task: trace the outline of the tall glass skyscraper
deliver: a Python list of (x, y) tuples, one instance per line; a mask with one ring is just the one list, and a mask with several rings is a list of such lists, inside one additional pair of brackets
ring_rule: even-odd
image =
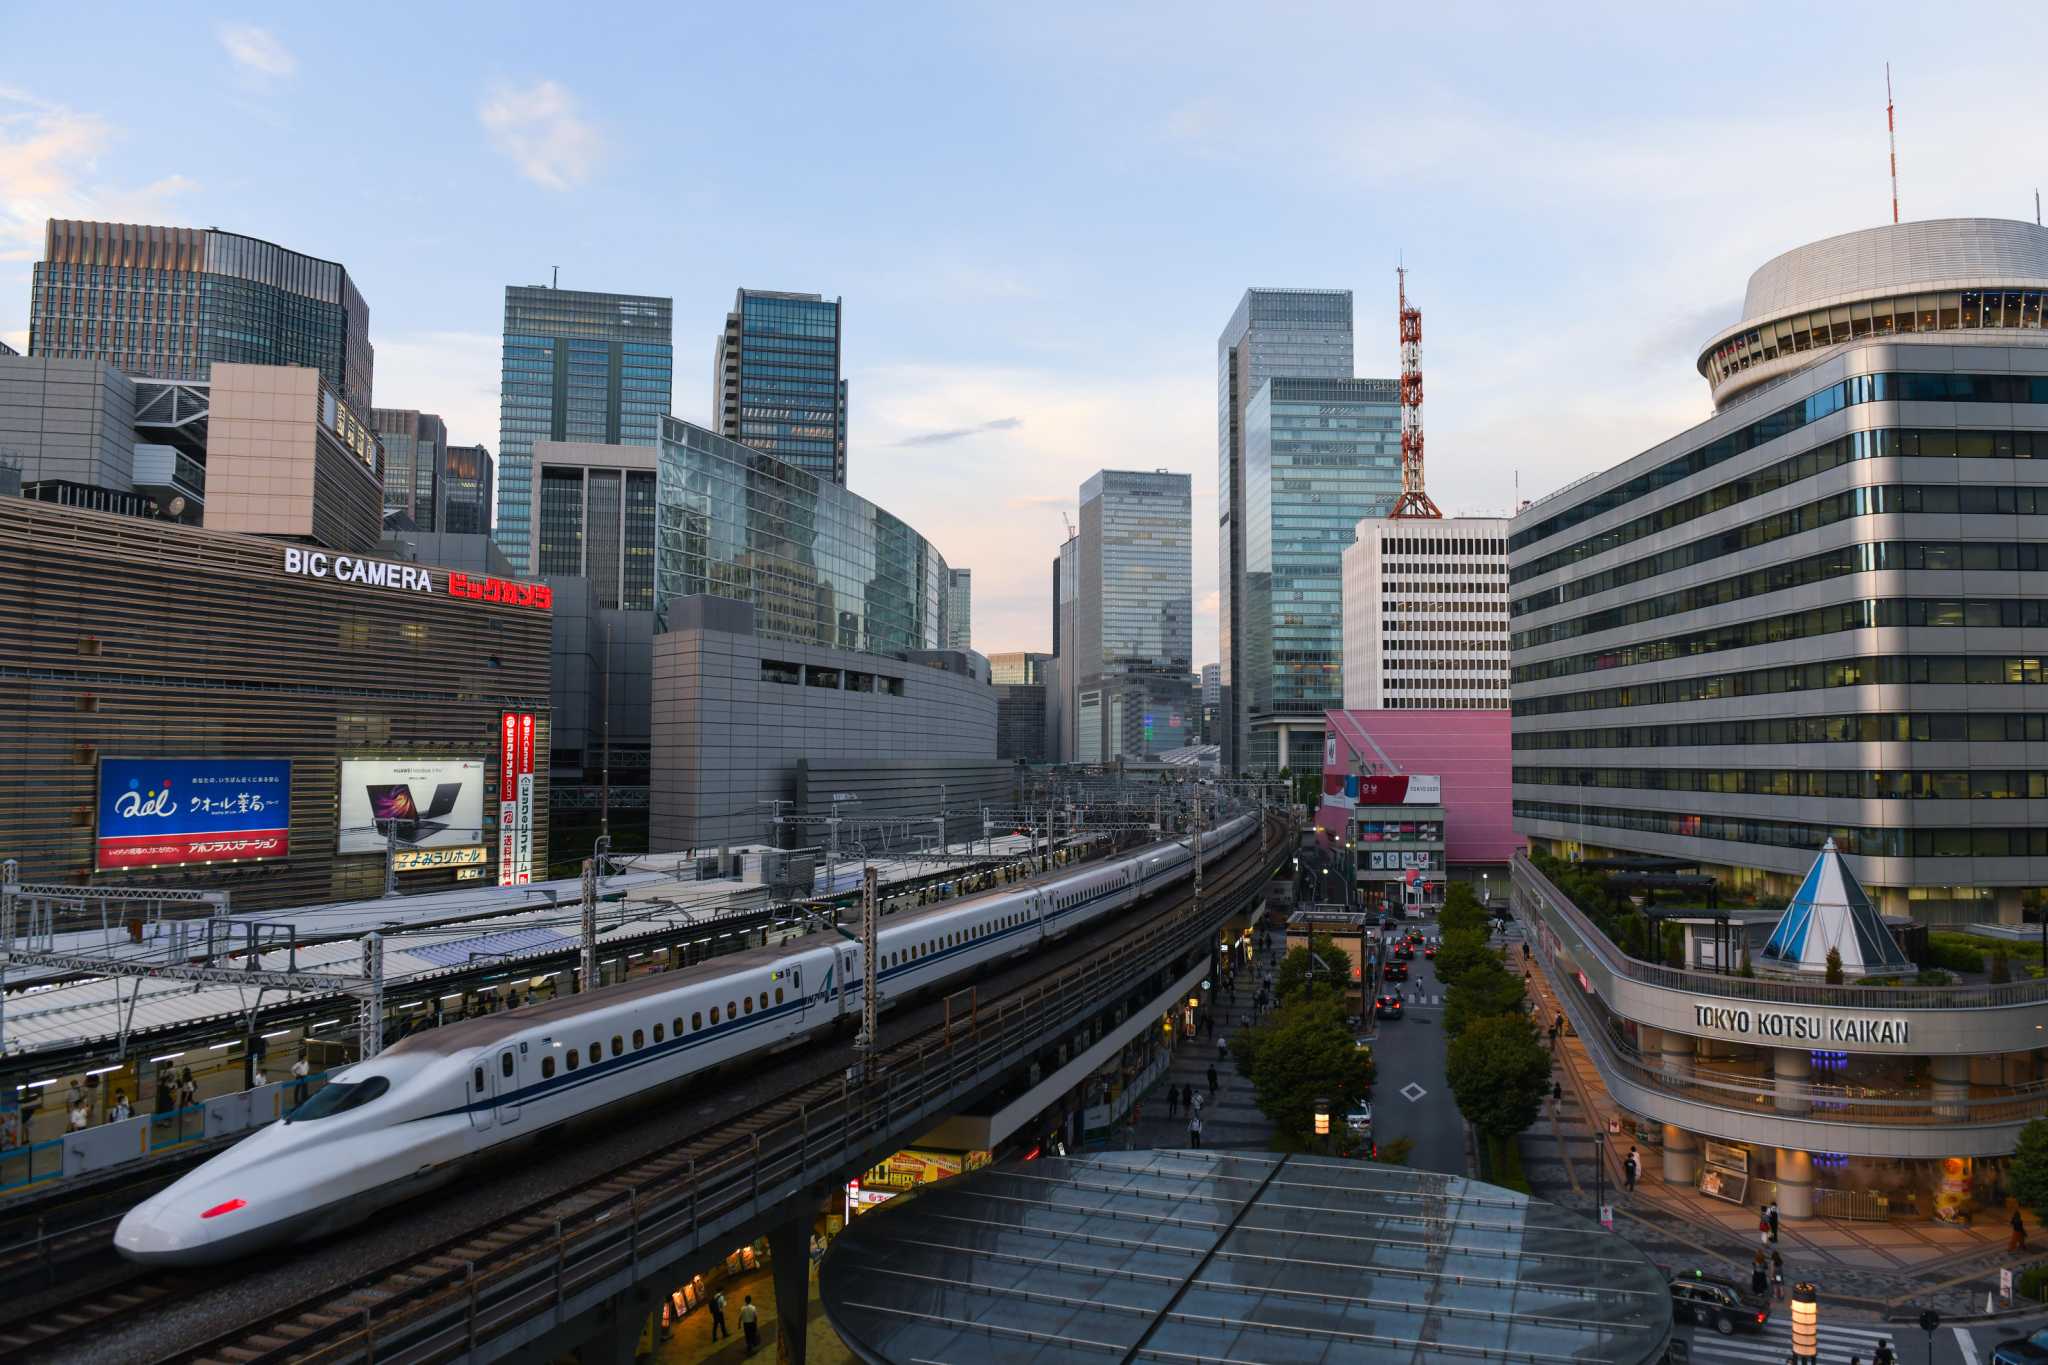
[(668, 298), (565, 290), (539, 286), (509, 286), (506, 291), (503, 354), (496, 541), (519, 573), (530, 573), (534, 507), (533, 446), (539, 440), (655, 446), (672, 398), (672, 300)]
[(449, 533), (481, 534), (490, 532), (494, 497), (494, 463), (488, 449), (480, 445), (448, 447), (437, 515), (437, 530)]
[(972, 650), (972, 569), (962, 568), (949, 570), (949, 592), (948, 648), (961, 651)]
[(437, 522), (448, 443), (445, 421), (434, 413), (373, 407), (370, 424), (384, 446), (384, 517), (387, 528), (432, 531), (444, 529)]
[(218, 230), (52, 219), (47, 222), (44, 256), (32, 273), (30, 355), (107, 361), (131, 377), (206, 382), (214, 361), (317, 368), (328, 387), (365, 420), (372, 404), (373, 351), (368, 338), (368, 308), (342, 266), (263, 241)]
[(1236, 639), (1242, 661), (1239, 688), (1246, 748), (1239, 766), (1252, 771), (1321, 770), (1323, 711), (1343, 706), (1342, 558), (1362, 518), (1387, 516), (1400, 492), (1398, 383), (1392, 379), (1309, 379), (1277, 376), (1259, 387), (1244, 412), (1243, 605)]
[(847, 480), (847, 393), (841, 374), (841, 301), (816, 294), (740, 289), (716, 347), (713, 393), (718, 395), (717, 428), (720, 434), (843, 486)]
[(1077, 762), (1106, 762), (1119, 757), (1144, 758), (1191, 743), (1196, 713), (1192, 680), (1192, 590), (1191, 477), (1183, 473), (1104, 470), (1082, 484), (1075, 621), (1077, 668)]
[(1220, 729), (1221, 761), (1224, 773), (1245, 769), (1248, 734), (1242, 682), (1255, 661), (1244, 652), (1240, 624), (1245, 608), (1245, 519), (1237, 512), (1245, 504), (1244, 419), (1247, 408), (1266, 381), (1280, 375), (1349, 379), (1354, 369), (1352, 297), (1349, 290), (1254, 288), (1248, 289), (1218, 340), (1219, 530)]

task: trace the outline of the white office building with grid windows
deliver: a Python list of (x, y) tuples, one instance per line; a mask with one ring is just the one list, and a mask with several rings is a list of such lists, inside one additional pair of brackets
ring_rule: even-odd
[(1358, 522), (1355, 541), (1343, 554), (1343, 697), (1345, 709), (1508, 709), (1509, 701), (1507, 520), (1489, 518), (1401, 519), (1367, 518)]

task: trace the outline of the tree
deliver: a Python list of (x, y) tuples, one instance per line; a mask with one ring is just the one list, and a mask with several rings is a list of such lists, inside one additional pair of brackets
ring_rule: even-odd
[(1448, 985), (1454, 985), (1466, 971), (1488, 964), (1499, 965), (1499, 955), (1488, 947), (1484, 930), (1463, 929), (1445, 931), (1435, 959), (1436, 974)]
[(2017, 1147), (2008, 1165), (2007, 1184), (2016, 1200), (2040, 1216), (2048, 1216), (2048, 1120), (2035, 1119), (2025, 1125), (2018, 1136)]
[(1745, 941), (1742, 946), (1738, 970), (1738, 975), (1745, 978), (1753, 978), (1755, 974), (1751, 961), (1748, 943)]
[(1844, 983), (1844, 970), (1841, 955), (1838, 948), (1831, 947), (1828, 952), (1825, 967), (1825, 980), (1827, 984), (1838, 985)]
[(1311, 967), (1310, 947), (1292, 948), (1283, 959), (1275, 979), (1276, 998), (1283, 1002), (1309, 994), (1313, 989), (1337, 987), (1349, 982), (1352, 966), (1350, 956), (1326, 935), (1313, 938), (1314, 952), (1328, 970)]
[(1551, 1084), (1551, 1059), (1538, 1040), (1535, 1026), (1523, 1015), (1502, 1015), (1473, 1021), (1449, 1047), (1445, 1073), (1461, 1113), (1484, 1137), (1503, 1141), (1518, 1135), (1537, 1119)]
[(1466, 883), (1453, 883), (1447, 893), (1446, 901), (1439, 915), (1440, 931), (1447, 937), (1454, 932), (1463, 931), (1477, 932), (1483, 936), (1488, 932), (1487, 916)]
[(1444, 1027), (1447, 1037), (1456, 1038), (1471, 1024), (1490, 1017), (1521, 1013), (1524, 1009), (1526, 993), (1523, 980), (1500, 964), (1497, 958), (1493, 962), (1478, 964), (1464, 972), (1448, 989), (1445, 1004)]
[(1312, 1136), (1315, 1105), (1319, 1099), (1330, 1101), (1333, 1124), (1342, 1123), (1344, 1114), (1370, 1097), (1375, 1072), (1369, 1050), (1358, 1048), (1347, 1026), (1342, 1004), (1335, 995), (1320, 992), (1282, 1006), (1267, 1022), (1241, 1031), (1231, 1045), (1254, 1089), (1255, 1103), (1279, 1131), (1301, 1142)]

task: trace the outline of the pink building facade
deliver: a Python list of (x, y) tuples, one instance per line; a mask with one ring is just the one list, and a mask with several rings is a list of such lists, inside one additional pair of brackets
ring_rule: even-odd
[(1510, 713), (1505, 710), (1381, 710), (1332, 710), (1325, 712), (1324, 803), (1316, 824), (1341, 838), (1363, 803), (1384, 802), (1392, 785), (1373, 778), (1433, 776), (1440, 779), (1445, 855), (1451, 867), (1507, 863), (1527, 842), (1514, 832), (1512, 818)]

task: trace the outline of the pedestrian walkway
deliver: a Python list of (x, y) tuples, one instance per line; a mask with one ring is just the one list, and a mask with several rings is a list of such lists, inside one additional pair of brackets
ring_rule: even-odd
[[(1563, 1099), (1545, 1102), (1543, 1117), (1520, 1138), (1524, 1170), (1537, 1196), (1591, 1213), (1599, 1190), (1615, 1212), (1615, 1229), (1658, 1261), (1676, 1269), (1690, 1266), (1744, 1283), (1757, 1241), (1758, 1207), (1711, 1199), (1690, 1185), (1664, 1182), (1660, 1151), (1642, 1150), (1642, 1181), (1632, 1194), (1621, 1189), (1622, 1162), (1631, 1144), (1622, 1112), (1608, 1094), (1580, 1039), (1567, 1032), (1556, 1040), (1554, 1075)], [(1787, 1283), (1808, 1277), (1826, 1283), (1831, 1301), (1855, 1300), (1869, 1313), (1930, 1306), (1952, 1316), (1983, 1313), (1986, 1290), (1996, 1288), (1999, 1268), (2016, 1268), (2039, 1258), (2031, 1253), (2007, 1254), (2005, 1214), (1993, 1210), (1970, 1228), (1909, 1219), (1869, 1222), (1821, 1218), (1781, 1221), (1778, 1248), (1785, 1262)], [(1545, 1030), (1560, 1012), (1553, 985), (1540, 959), (1531, 963), (1529, 993), (1535, 1019)], [(1769, 1199), (1770, 1181), (1757, 1181), (1750, 1194), (1760, 1201)]]
[[(1782, 1301), (1773, 1304), (1773, 1317), (1759, 1330), (1723, 1336), (1705, 1325), (1694, 1330), (1691, 1359), (1711, 1365), (1783, 1365), (1793, 1355), (1789, 1305)], [(1891, 1340), (1898, 1347), (1893, 1332), (1874, 1325), (1850, 1325), (1822, 1322), (1818, 1329), (1818, 1360), (1821, 1365), (1847, 1365), (1856, 1358), (1869, 1365), (1880, 1342)]]
[[(657, 1339), (651, 1359), (661, 1365), (731, 1365), (748, 1358), (738, 1312), (747, 1295), (752, 1295), (758, 1312), (761, 1343), (751, 1358), (764, 1363), (778, 1359), (777, 1338), (783, 1324), (775, 1302), (771, 1271), (765, 1268), (727, 1279), (720, 1286), (727, 1295), (726, 1320), (730, 1335), (713, 1343), (710, 1313), (700, 1306), (672, 1325), (665, 1340)], [(810, 1298), (808, 1316), (807, 1358), (811, 1365), (842, 1365), (855, 1359), (826, 1321), (817, 1289), (817, 1266), (810, 1269)]]
[[(1132, 1145), (1138, 1148), (1183, 1148), (1191, 1145), (1187, 1111), (1176, 1106), (1169, 1115), (1168, 1088), (1190, 1087), (1203, 1097), (1201, 1145), (1206, 1148), (1268, 1149), (1273, 1127), (1255, 1103), (1252, 1087), (1222, 1046), (1251, 1018), (1257, 980), (1263, 974), (1277, 974), (1281, 937), (1273, 934), (1274, 948), (1237, 971), (1235, 1001), (1219, 989), (1213, 993), (1217, 1018), (1213, 1033), (1177, 1042), (1172, 1063), (1163, 1081), (1154, 1085), (1140, 1100), (1141, 1117), (1132, 1132)], [(1212, 1097), (1209, 1090), (1208, 1071), (1213, 1065), (1220, 1085)]]

